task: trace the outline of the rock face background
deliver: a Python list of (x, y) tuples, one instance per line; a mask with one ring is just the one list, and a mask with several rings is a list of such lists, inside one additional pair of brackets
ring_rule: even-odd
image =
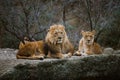
[[(36, 60), (27, 60), (21, 59), (17, 60), (15, 56), (17, 51), (18, 50), (8, 49), (0, 49), (0, 80), (120, 80), (120, 50), (116, 51), (112, 51), (109, 47), (108, 49), (105, 49), (106, 51), (105, 50), (104, 54), (99, 55), (83, 56), (72, 56), (71, 58), (65, 59), (54, 59)], [(112, 52), (111, 53), (109, 52), (107, 53), (107, 50), (110, 51), (111, 50)]]

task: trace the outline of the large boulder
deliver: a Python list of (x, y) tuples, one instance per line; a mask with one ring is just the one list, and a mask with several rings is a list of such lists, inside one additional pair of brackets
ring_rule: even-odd
[(50, 59), (38, 60), (34, 60), (16, 59), (15, 55), (16, 55), (17, 50), (9, 49), (0, 49), (0, 80), (120, 80), (120, 54), (116, 54), (118, 53), (116, 52), (112, 54), (90, 55), (92, 56), (72, 56), (71, 58), (65, 59)]

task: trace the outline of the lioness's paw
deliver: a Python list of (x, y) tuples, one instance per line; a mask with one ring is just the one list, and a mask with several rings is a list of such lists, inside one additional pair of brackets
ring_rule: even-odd
[(64, 54), (64, 58), (69, 58), (72, 57), (68, 54)]
[(83, 53), (81, 53), (81, 56), (87, 56), (89, 54)]

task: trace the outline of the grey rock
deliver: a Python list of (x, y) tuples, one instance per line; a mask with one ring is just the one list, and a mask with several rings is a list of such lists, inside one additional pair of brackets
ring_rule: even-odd
[(114, 50), (114, 54), (120, 54), (120, 50), (116, 50), (115, 52)]
[(110, 48), (106, 48), (103, 50), (103, 54), (113, 54), (114, 53), (114, 49), (109, 47)]
[(72, 56), (71, 58), (65, 59), (52, 59), (36, 60), (32, 60), (18, 59), (18, 61), (15, 57), (17, 51), (15, 50), (6, 50), (0, 49), (0, 80), (120, 80), (120, 54), (103, 54), (99, 55), (81, 56)]

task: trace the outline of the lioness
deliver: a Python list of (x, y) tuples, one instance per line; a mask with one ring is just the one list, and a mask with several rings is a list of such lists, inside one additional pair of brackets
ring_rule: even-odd
[(87, 32), (83, 31), (81, 32), (83, 37), (82, 38), (79, 42), (79, 47), (78, 51), (76, 51), (75, 55), (83, 55), (81, 54), (86, 55), (97, 54), (101, 54), (102, 52), (102, 50), (99, 44), (95, 42), (94, 43), (95, 30), (91, 31), (85, 31)]
[(19, 50), (17, 54), (16, 53), (16, 58), (19, 59), (44, 59), (44, 58), (47, 53), (46, 52), (45, 45), (44, 41), (40, 40), (42, 41), (35, 41), (33, 42), (27, 41), (26, 40), (24, 45), (21, 41), (19, 45)]

